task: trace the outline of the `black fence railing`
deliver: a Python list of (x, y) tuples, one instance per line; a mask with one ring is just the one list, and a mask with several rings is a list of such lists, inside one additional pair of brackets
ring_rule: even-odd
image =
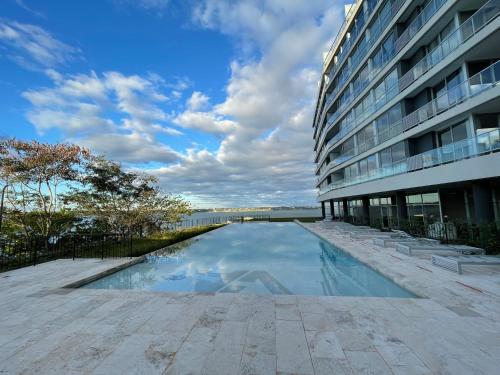
[(144, 239), (136, 238), (129, 234), (70, 234), (72, 235), (24, 238), (24, 237), (17, 238), (0, 239), (0, 271), (3, 271), (41, 263), (57, 259), (98, 258), (132, 257), (137, 249), (143, 246)]
[(270, 215), (260, 215), (252, 214), (246, 215), (243, 214), (239, 215), (217, 216), (201, 218), (185, 219), (175, 223), (170, 224), (166, 227), (170, 230), (185, 229), (193, 227), (202, 226), (222, 224), (232, 222), (257, 221), (270, 221), (271, 219)]
[[(59, 259), (96, 258), (117, 258), (139, 256), (154, 251), (171, 244), (169, 239), (141, 237), (129, 234), (68, 234), (59, 236), (39, 237), (32, 237), (0, 238), (0, 272)], [(183, 220), (177, 223), (169, 225), (167, 229), (172, 230), (179, 230), (234, 222), (257, 221), (270, 221), (270, 215), (233, 215), (229, 216), (218, 216)]]

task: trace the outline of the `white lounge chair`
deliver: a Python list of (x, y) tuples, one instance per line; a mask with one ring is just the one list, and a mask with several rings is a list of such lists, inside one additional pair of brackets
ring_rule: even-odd
[(448, 256), (432, 255), (432, 264), (439, 267), (455, 272), (462, 275), (462, 265), (500, 265), (500, 257), (495, 256), (473, 255)]
[(435, 253), (455, 255), (460, 254), (464, 255), (465, 254), (469, 255), (472, 254), (485, 254), (483, 249), (462, 245), (451, 245), (441, 244), (437, 242), (423, 241), (414, 241), (416, 242), (400, 243), (396, 245), (396, 250), (410, 256), (428, 253), (437, 254)]

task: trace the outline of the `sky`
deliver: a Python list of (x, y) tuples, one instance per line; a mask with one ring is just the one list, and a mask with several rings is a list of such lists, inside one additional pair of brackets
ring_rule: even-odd
[(0, 0), (0, 136), (53, 143), (62, 142), (79, 144), (120, 163), (127, 169), (144, 171), (157, 177), (160, 185), (166, 191), (184, 196), (195, 208), (317, 205), (313, 158), (312, 123), (324, 52), (328, 50), (343, 20), (344, 1), (314, 0)]

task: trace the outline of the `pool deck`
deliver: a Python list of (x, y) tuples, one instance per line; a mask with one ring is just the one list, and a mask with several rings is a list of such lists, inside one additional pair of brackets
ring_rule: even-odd
[(131, 260), (60, 260), (0, 274), (0, 373), (4, 374), (243, 374), (475, 374), (497, 374), (500, 366), (500, 268), (479, 267), (460, 275), (433, 267), (428, 259), (408, 257), (392, 250), (379, 248), (366, 241), (351, 240), (338, 235), (319, 224), (304, 224), (310, 229), (377, 269), (400, 284), (427, 298), (414, 299), (225, 294), (168, 293), (124, 290), (70, 289), (61, 287), (125, 264)]

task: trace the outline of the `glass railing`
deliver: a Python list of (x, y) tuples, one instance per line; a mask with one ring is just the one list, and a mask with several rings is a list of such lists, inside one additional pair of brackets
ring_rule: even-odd
[[(393, 98), (398, 93), (405, 89), (457, 48), (461, 44), (473, 36), (500, 14), (500, 0), (490, 0), (468, 19), (462, 23), (460, 27), (451, 34), (420, 61), (398, 81), (398, 87), (391, 87), (390, 92)], [(361, 89), (357, 90), (350, 96), (349, 101), (344, 103), (335, 113), (329, 116), (325, 128), (319, 131), (318, 140), (323, 135), (327, 133), (331, 126), (342, 114), (350, 102), (352, 102), (359, 92), (366, 87), (366, 85)], [(377, 110), (387, 102), (386, 98), (381, 98), (384, 100), (378, 100), (376, 105), (372, 110)], [(324, 106), (323, 111), (327, 110), (334, 98), (333, 92), (329, 97), (328, 103)], [(375, 71), (370, 72), (368, 83), (372, 80), (381, 69), (381, 67)], [(347, 132), (348, 132), (358, 125), (354, 124), (348, 127)], [(357, 124), (360, 120), (356, 119)], [(386, 62), (390, 61), (390, 57)]]
[(355, 156), (357, 154), (355, 149), (353, 148), (352, 150), (346, 151), (343, 152), (332, 160), (331, 160), (329, 164), (322, 168), (320, 168), (320, 174), (317, 179), (318, 182), (324, 179), (328, 173), (329, 173), (332, 168), (344, 162), (349, 160)]
[(432, 50), (404, 75), (399, 79), (399, 86), (400, 92), (407, 87), (453, 52), (457, 47), (469, 39), (473, 36), (500, 14), (500, 0), (490, 0), (469, 18), (465, 21), (453, 32)]
[[(350, 67), (342, 67), (346, 56), (349, 55), (349, 48), (343, 48), (342, 58), (339, 58), (340, 55), (336, 55), (338, 59), (336, 65), (334, 65), (329, 73), (330, 83), (325, 86), (325, 90), (333, 80), (340, 67), (346, 69), (342, 74), (343, 79), (339, 79), (332, 93), (333, 97), (339, 92), (346, 80), (357, 68), (369, 49), (373, 46), (387, 26), (389, 22), (404, 4), (405, 0), (396, 0), (392, 6), (391, 11), (383, 19), (370, 29), (370, 38), (365, 41), (362, 46), (361, 43), (352, 54), (351, 58)], [(355, 38), (350, 38), (350, 40), (355, 40)]]
[[(378, 20), (379, 22), (370, 29), (370, 38), (366, 40), (363, 46), (358, 46), (358, 49), (351, 54), (351, 68), (349, 69), (351, 72), (357, 67), (359, 63), (366, 54), (366, 53), (375, 43), (385, 29), (387, 25), (394, 16), (404, 4), (405, 0), (395, 0), (392, 5), (391, 10), (385, 17)], [(330, 77), (333, 78), (335, 74), (342, 65), (347, 57), (351, 52), (349, 48), (343, 48), (342, 54), (337, 55), (337, 62), (330, 73)], [(355, 38), (349, 38), (353, 41), (348, 45), (351, 47), (357, 39)]]
[[(383, 131), (379, 131), (377, 136), (372, 145), (361, 152), (363, 152), (396, 136), (424, 122), (478, 94), (496, 85), (500, 80), (500, 60), (476, 74), (451, 88), (433, 100), (396, 122), (389, 125), (387, 129)], [(343, 129), (328, 142), (321, 153), (326, 153), (331, 145), (332, 145), (342, 138), (341, 132), (347, 134), (354, 126), (351, 129), (347, 128)]]
[(324, 188), (319, 190), (320, 195), (332, 190), (396, 175), (415, 171), (457, 161), (490, 153), (500, 151), (500, 133), (499, 129), (495, 129), (458, 142), (450, 144), (410, 157), (402, 161), (399, 161), (391, 165), (375, 169), (365, 174), (341, 180), (330, 184)]
[[(407, 116), (403, 120), (393, 124), (385, 131), (379, 134), (378, 143), (381, 143), (424, 121), (450, 107), (456, 105), (455, 101), (461, 101), (489, 87), (500, 80), (500, 67), (498, 62), (497, 62), (446, 92), (439, 97), (423, 106)], [(369, 107), (364, 110), (361, 117), (355, 119), (346, 126), (342, 127), (339, 132), (326, 143), (318, 159), (319, 162), (326, 153), (331, 145), (338, 142), (359, 125), (368, 117), (394, 97), (400, 92), (401, 82), (402, 78), (385, 93), (384, 95)], [(486, 4), (472, 16), (469, 20), (476, 16), (476, 20), (483, 19), (482, 27), (492, 19), (500, 14), (500, 0), (494, 0)], [(328, 119), (324, 133), (320, 132), (318, 138), (327, 134), (338, 116), (334, 117), (332, 115)], [(494, 3), (496, 7), (492, 8), (493, 4), (486, 7), (489, 3)], [(467, 20), (461, 25), (469, 24)], [(446, 101), (447, 97), (452, 101)], [(474, 22), (480, 24), (478, 20)], [(493, 80), (488, 83), (488, 79)]]
[(396, 52), (399, 52), (417, 33), (441, 7), (447, 0), (431, 0), (426, 6), (408, 26), (405, 30), (396, 41), (395, 45), (396, 47)]

